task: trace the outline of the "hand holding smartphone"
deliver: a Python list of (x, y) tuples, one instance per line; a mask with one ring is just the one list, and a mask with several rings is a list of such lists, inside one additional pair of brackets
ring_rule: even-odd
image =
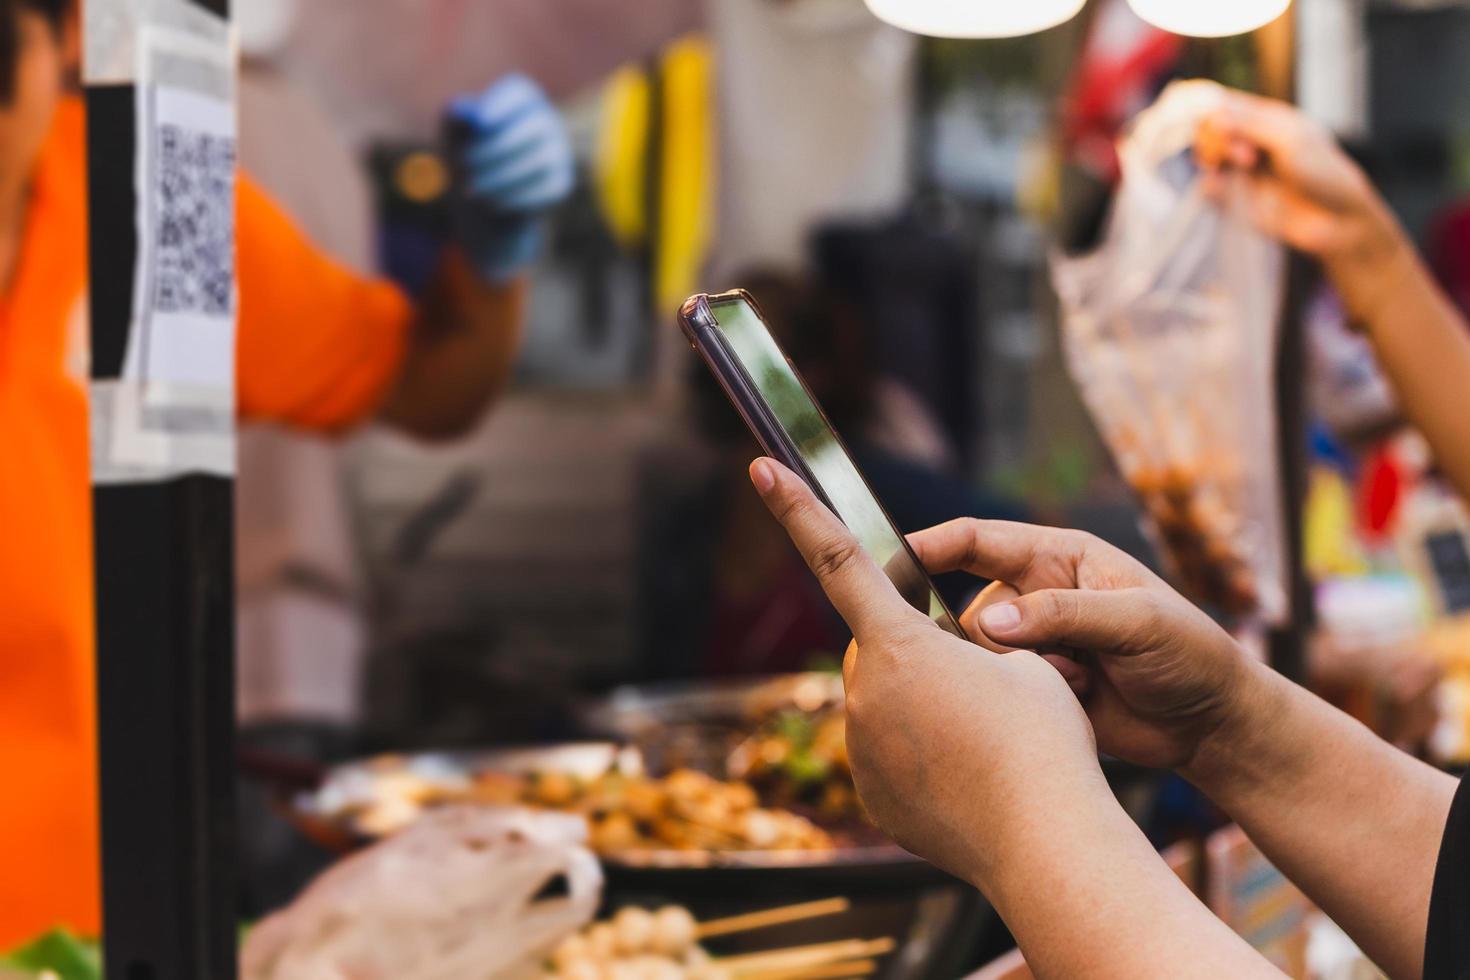
[(794, 366), (774, 338), (750, 295), (742, 289), (715, 295), (697, 294), (685, 302), (678, 315), (683, 329), (767, 454), (801, 476), (825, 504), (844, 522), (906, 600), (943, 629), (963, 639), (965, 635), (903, 537), (880, 504)]

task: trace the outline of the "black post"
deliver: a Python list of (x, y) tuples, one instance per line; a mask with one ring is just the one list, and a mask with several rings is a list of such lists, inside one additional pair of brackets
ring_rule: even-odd
[(1281, 496), (1287, 565), (1286, 589), (1290, 606), (1289, 621), (1268, 633), (1268, 656), (1272, 667), (1297, 683), (1306, 683), (1307, 645), (1315, 619), (1314, 596), (1304, 563), (1304, 512), (1307, 492), (1309, 408), (1306, 395), (1307, 372), (1304, 317), (1305, 306), (1317, 282), (1316, 270), (1301, 256), (1291, 252), (1287, 264), (1287, 290), (1280, 322), (1276, 375), (1277, 432)]
[[(133, 324), (135, 268), (140, 256), (135, 176), (138, 133), (139, 82), (89, 80), (87, 89), (92, 351), (98, 722), (100, 744), (105, 971), (112, 980), (231, 980), (236, 972), (233, 794), (234, 697), (233, 480), (228, 474), (204, 474), (187, 465), (123, 477), (100, 474), (99, 431), (106, 433), (105, 390), (120, 378)], [(227, 1), (196, 3), (227, 18)], [(117, 0), (87, 0), (89, 15)]]
[(234, 807), (232, 481), (217, 476), (191, 476), (164, 483), (97, 487), (95, 493), (99, 716), (106, 976), (132, 980), (227, 980), (235, 975)]

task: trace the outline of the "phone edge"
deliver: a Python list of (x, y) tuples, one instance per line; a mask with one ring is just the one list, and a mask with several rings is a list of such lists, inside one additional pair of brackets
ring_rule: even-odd
[[(766, 454), (776, 459), (801, 476), (817, 497), (836, 515), (836, 509), (789, 439), (783, 427), (768, 415), (769, 409), (737, 358), (729, 352), (718, 329), (711, 305), (713, 301), (739, 300), (749, 305), (769, 334), (769, 323), (753, 297), (742, 288), (718, 294), (698, 293), (688, 298), (680, 307), (678, 318), (684, 334), (721, 386)], [(865, 489), (915, 565), (926, 576), (930, 589), (953, 628), (947, 631), (963, 639), (969, 638), (926, 569), (852, 457), (852, 453), (808, 386), (804, 377), (773, 333), (770, 338), (827, 428), (853, 466)], [(717, 354), (729, 359), (728, 366), (718, 363)], [(733, 385), (737, 380), (744, 390), (737, 390)]]

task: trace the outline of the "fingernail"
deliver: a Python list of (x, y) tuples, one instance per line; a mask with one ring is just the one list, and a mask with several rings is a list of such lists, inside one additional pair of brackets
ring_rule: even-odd
[(774, 487), (775, 479), (775, 471), (765, 459), (757, 459), (751, 467), (751, 479), (758, 492), (763, 495), (769, 492)]
[(1007, 602), (993, 605), (988, 607), (981, 612), (981, 623), (988, 632), (1006, 633), (1014, 630), (1020, 626), (1022, 617), (1019, 607), (1012, 603)]

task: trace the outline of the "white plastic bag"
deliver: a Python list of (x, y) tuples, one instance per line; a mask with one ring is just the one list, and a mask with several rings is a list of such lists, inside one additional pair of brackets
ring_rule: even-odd
[[(586, 822), (581, 816), (507, 808), (457, 807), (431, 812), (400, 833), (346, 859), (320, 876), (290, 906), (266, 919), (251, 933), (241, 954), (242, 980), (507, 980), (542, 976), (542, 964), (555, 945), (591, 921), (601, 897), (602, 874), (596, 858), (585, 848)], [(543, 898), (537, 896), (556, 879), (566, 879), (565, 894)]]
[(1223, 203), (1205, 199), (1191, 151), (1198, 123), (1222, 100), (1224, 90), (1209, 81), (1171, 83), (1152, 107), (1140, 114), (1120, 144), (1121, 181), (1101, 246), (1084, 257), (1053, 256), (1051, 269), (1062, 307), (1063, 335), (1069, 370), (1125, 477), (1138, 492), (1167, 558), (1188, 593), (1227, 612), (1279, 624), (1290, 614), (1279, 481), (1274, 380), (1277, 323), (1283, 294), (1283, 249), (1250, 224), (1237, 177), (1226, 176)]

